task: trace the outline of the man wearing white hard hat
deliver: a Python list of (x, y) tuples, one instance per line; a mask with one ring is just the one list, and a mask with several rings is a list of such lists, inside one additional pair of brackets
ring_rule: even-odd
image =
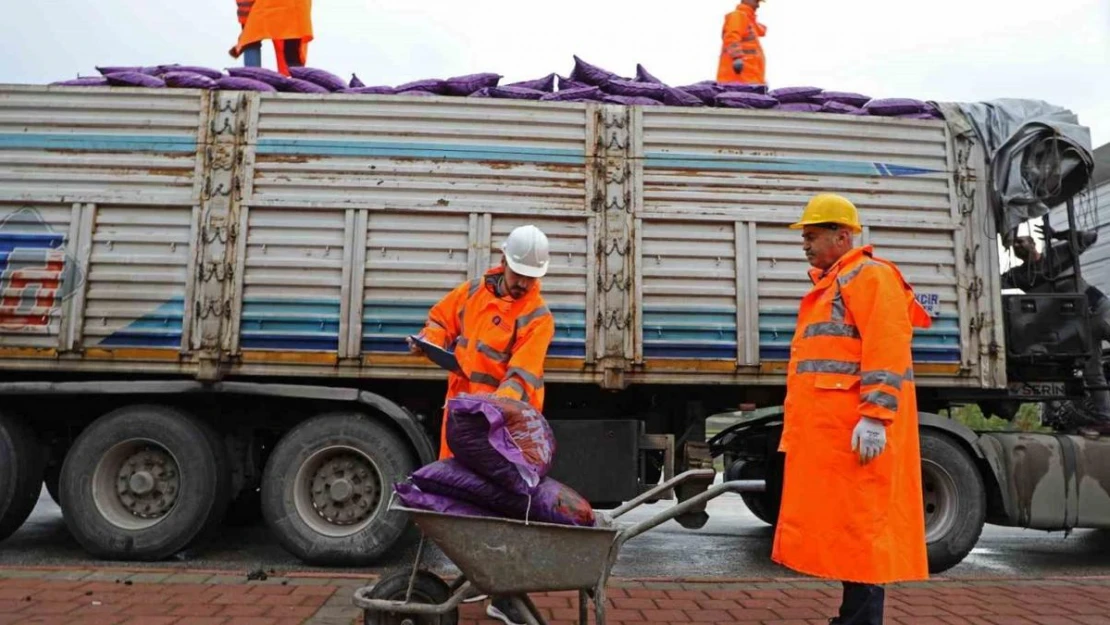
[[(502, 258), (500, 265), (487, 272), (483, 277), (468, 281), (455, 288), (431, 309), (420, 338), (454, 353), (461, 370), (449, 374), (447, 400), (461, 393), (491, 393), (526, 402), (542, 412), (544, 397), (544, 361), (555, 331), (554, 319), (542, 297), (540, 279), (547, 273), (549, 262), (549, 244), (546, 235), (532, 224), (515, 228), (501, 246)], [(496, 597), (487, 610), (488, 615), (509, 624), (523, 622), (516, 618), (509, 602)], [(439, 459), (453, 457), (446, 440), (447, 413), (445, 409), (441, 433)], [(421, 353), (418, 344), (410, 342), (410, 352)]]

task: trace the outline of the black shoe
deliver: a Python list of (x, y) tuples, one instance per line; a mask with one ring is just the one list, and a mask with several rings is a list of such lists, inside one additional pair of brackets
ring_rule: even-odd
[(525, 620), (513, 604), (508, 597), (494, 597), (487, 607), (486, 614), (490, 617), (500, 621), (506, 625), (525, 625)]

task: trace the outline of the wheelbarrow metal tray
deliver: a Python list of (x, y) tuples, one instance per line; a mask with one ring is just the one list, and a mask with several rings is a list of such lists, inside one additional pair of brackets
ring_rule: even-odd
[(407, 513), (428, 539), (435, 543), (473, 585), (484, 594), (499, 595), (594, 588), (611, 567), (616, 554), (612, 553), (619, 528), (580, 527), (497, 518), (458, 516), (413, 509), (397, 506), (397, 510)]

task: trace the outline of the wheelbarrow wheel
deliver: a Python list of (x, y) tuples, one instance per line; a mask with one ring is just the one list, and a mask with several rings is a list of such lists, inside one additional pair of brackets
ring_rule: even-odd
[[(410, 615), (364, 610), (363, 625), (457, 625), (459, 618), (457, 609), (441, 615)], [(433, 573), (419, 570), (414, 581), (410, 602), (435, 605), (447, 602), (452, 594), (449, 585)], [(404, 571), (380, 580), (366, 597), (372, 599), (396, 601), (405, 601), (411, 576), (411, 571)]]

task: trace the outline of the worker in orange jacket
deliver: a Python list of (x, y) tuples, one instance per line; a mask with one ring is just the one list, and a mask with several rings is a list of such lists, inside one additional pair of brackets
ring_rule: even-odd
[[(541, 278), (547, 273), (549, 262), (549, 243), (545, 234), (532, 224), (513, 229), (501, 247), (503, 255), (500, 265), (479, 278), (462, 284), (448, 294), (432, 308), (420, 338), (454, 352), (460, 371), (449, 373), (447, 400), (462, 393), (488, 393), (526, 402), (542, 413), (544, 400), (544, 362), (555, 331), (554, 319), (541, 294)], [(509, 625), (525, 622), (507, 599), (498, 597), (489, 604), (486, 614)], [(445, 408), (440, 437), (440, 460), (453, 457), (446, 439), (448, 413)], [(410, 352), (420, 353), (419, 345), (410, 342)]]
[(853, 235), (862, 232), (855, 205), (836, 194), (818, 194), (809, 202), (800, 221), (790, 227), (803, 230), (803, 248), (811, 266), (812, 289), (801, 301), (788, 370), (784, 425), (779, 450), (785, 453), (782, 499), (773, 546), (773, 560), (801, 573), (844, 582), (840, 614), (830, 622), (836, 625), (882, 625), (885, 592), (881, 585), (898, 581), (925, 580), (928, 576), (916, 399), (911, 349), (914, 327), (929, 328), (931, 319), (894, 263), (875, 257), (871, 246), (853, 247)]
[(766, 84), (765, 75), (765, 57), (759, 39), (766, 35), (766, 27), (757, 21), (756, 12), (764, 0), (742, 0), (735, 10), (726, 15), (722, 31), (722, 45), (717, 78), (718, 82), (732, 82), (756, 84)]
[(307, 44), (314, 39), (311, 18), (311, 0), (237, 0), (237, 11), (241, 32), (238, 43), (228, 51), (234, 59), (245, 53), (245, 66), (261, 67), (261, 41), (267, 39), (272, 40), (279, 73), (289, 76), (291, 66), (303, 66), (307, 63)]

